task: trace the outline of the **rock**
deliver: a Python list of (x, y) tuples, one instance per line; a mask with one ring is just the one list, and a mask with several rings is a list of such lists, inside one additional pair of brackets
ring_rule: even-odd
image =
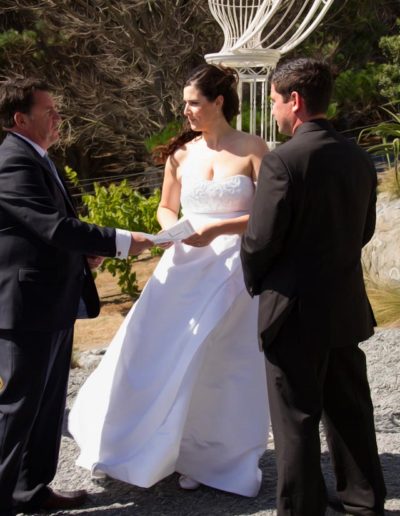
[(378, 195), (376, 230), (374, 236), (364, 249), (362, 255), (364, 270), (368, 279), (377, 284), (387, 284), (400, 287), (400, 260), (399, 256), (400, 228), (400, 199), (390, 199), (387, 194), (383, 193)]
[(99, 348), (101, 349), (96, 349), (77, 352), (76, 360), (79, 367), (85, 369), (94, 369), (99, 363), (107, 348)]

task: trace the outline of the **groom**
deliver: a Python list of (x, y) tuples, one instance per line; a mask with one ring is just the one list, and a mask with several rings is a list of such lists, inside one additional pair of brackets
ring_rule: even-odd
[(66, 186), (47, 154), (47, 149), (57, 141), (60, 119), (54, 100), (45, 83), (32, 79), (6, 80), (0, 87), (0, 122), (7, 135), (0, 147), (0, 516), (11, 516), (14, 512), (65, 509), (79, 506), (85, 499), (85, 492), (57, 492), (48, 487), (56, 472), (72, 347), (73, 327), (78, 311), (88, 317), (97, 317), (99, 310), (99, 300), (89, 266), (99, 261), (92, 255), (125, 257), (128, 253), (137, 254), (153, 244), (137, 233), (100, 227), (82, 222), (78, 218)]
[(322, 516), (326, 511), (327, 495), (320, 465), (319, 422), (323, 419), (337, 483), (337, 491), (346, 513), (367, 516), (384, 515), (385, 488), (377, 450), (372, 405), (367, 377), (365, 356), (357, 344), (373, 334), (374, 318), (366, 295), (360, 259), (362, 247), (371, 239), (375, 228), (376, 172), (366, 153), (335, 131), (326, 118), (332, 87), (331, 73), (327, 65), (316, 60), (303, 58), (284, 62), (278, 66), (272, 78), (273, 113), (280, 132), (293, 137), (263, 158), (255, 199), (248, 226), (242, 241), (241, 255), (247, 289), (252, 296), (260, 294), (259, 317), (260, 342), (266, 357), (269, 398), (278, 469), (277, 503), (279, 516)]

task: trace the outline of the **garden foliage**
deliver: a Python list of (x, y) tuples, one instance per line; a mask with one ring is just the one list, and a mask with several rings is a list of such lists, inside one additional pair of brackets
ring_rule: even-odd
[(380, 83), (381, 91), (382, 95), (388, 98), (393, 103), (395, 102), (400, 103), (400, 19), (397, 19), (397, 26), (399, 30), (399, 35), (384, 36), (380, 40), (380, 47), (387, 60), (388, 61), (381, 66)]
[[(124, 180), (118, 184), (112, 183), (106, 186), (94, 182), (94, 194), (82, 194), (82, 214), (80, 218), (85, 221), (99, 225), (156, 234), (160, 229), (156, 215), (158, 205), (160, 201), (160, 190), (156, 189), (151, 196), (146, 197), (134, 189), (128, 181)], [(101, 269), (110, 271), (114, 276), (118, 275), (118, 284), (123, 292), (133, 297), (138, 294), (138, 288), (136, 274), (133, 269), (137, 257), (129, 257), (125, 259), (105, 258)], [(66, 167), (65, 171), (68, 178), (75, 187), (79, 187), (79, 180), (76, 173), (70, 167)], [(159, 249), (152, 249), (153, 254), (159, 253)]]

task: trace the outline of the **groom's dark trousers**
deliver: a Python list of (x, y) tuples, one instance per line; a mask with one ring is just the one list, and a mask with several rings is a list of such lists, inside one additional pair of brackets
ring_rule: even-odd
[(383, 515), (385, 488), (377, 450), (372, 407), (364, 354), (357, 345), (372, 335), (375, 321), (366, 295), (361, 265), (361, 249), (371, 238), (375, 229), (376, 173), (368, 155), (336, 132), (324, 118), (300, 124), (291, 140), (265, 156), (261, 166), (255, 200), (247, 229), (243, 237), (241, 254), (246, 285), (251, 295), (260, 295), (259, 314), (260, 345), (266, 355), (269, 397), (278, 471), (277, 504), (279, 516), (321, 516), (325, 514), (327, 496), (320, 465), (319, 421), (323, 420), (336, 479), (336, 490), (347, 512), (367, 516)]
[(365, 355), (357, 345), (327, 348), (301, 342), (301, 329), (298, 319), (298, 310), (294, 309), (269, 349), (265, 351), (270, 405), (278, 470), (278, 515), (318, 516), (326, 513), (326, 492), (320, 465), (320, 447), (319, 424), (322, 417), (336, 479), (337, 492), (345, 507), (350, 513), (368, 516), (382, 515), (385, 491), (376, 444), (372, 405), (366, 371)]
[(99, 299), (85, 255), (115, 256), (115, 230), (84, 223), (78, 220), (65, 184), (63, 188), (55, 177), (46, 159), (42, 158), (30, 144), (14, 134), (8, 134), (0, 147), (0, 513), (10, 514), (13, 502), (29, 502), (33, 507), (48, 495), (47, 486), (54, 476), (57, 464), (71, 355), (73, 327), (80, 299), (85, 306), (87, 315), (92, 318), (99, 313)]

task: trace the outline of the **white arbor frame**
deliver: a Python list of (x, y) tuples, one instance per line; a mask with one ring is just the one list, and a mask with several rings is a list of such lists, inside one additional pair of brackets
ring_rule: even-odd
[[(208, 0), (210, 11), (222, 29), (224, 36), (224, 45), (218, 53), (208, 54), (204, 57), (208, 63), (230, 66), (238, 70), (240, 80), (238, 89), (241, 105), (244, 99), (248, 100), (250, 110), (249, 133), (258, 134), (273, 146), (275, 141), (275, 124), (272, 118), (268, 98), (270, 77), (280, 57), (300, 44), (319, 24), (332, 4), (334, 0)], [(237, 119), (237, 128), (242, 129), (242, 118), (240, 114)]]

